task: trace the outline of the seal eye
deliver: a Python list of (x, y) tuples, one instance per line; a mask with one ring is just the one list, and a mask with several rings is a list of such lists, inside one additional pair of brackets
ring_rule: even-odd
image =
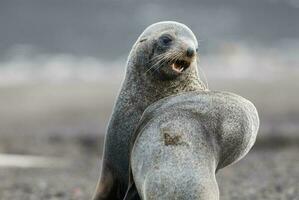
[(196, 49), (196, 52), (198, 52), (198, 46)]
[(163, 35), (159, 38), (160, 42), (164, 45), (169, 45), (172, 41), (172, 37), (169, 35)]

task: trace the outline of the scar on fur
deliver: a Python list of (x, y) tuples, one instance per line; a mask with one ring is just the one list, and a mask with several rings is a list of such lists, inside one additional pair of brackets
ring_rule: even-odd
[(167, 146), (172, 145), (174, 146), (187, 144), (183, 141), (182, 140), (182, 136), (180, 135), (172, 135), (170, 131), (171, 130), (168, 130), (164, 128), (164, 129), (161, 130), (163, 134), (164, 144)]

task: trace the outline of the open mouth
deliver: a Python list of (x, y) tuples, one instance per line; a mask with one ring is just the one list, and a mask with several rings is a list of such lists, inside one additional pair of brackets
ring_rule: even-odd
[(177, 60), (177, 61), (171, 64), (171, 66), (172, 70), (178, 73), (182, 73), (184, 71), (190, 66), (190, 62), (189, 62), (182, 60)]

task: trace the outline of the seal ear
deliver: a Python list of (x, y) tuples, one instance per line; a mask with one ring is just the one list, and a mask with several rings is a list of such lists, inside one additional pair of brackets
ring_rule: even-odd
[(141, 38), (139, 41), (140, 43), (146, 41), (148, 39), (146, 38)]

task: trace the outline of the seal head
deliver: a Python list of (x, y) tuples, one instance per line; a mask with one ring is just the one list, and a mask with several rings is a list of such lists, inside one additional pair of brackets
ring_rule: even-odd
[(136, 62), (142, 65), (140, 66), (145, 73), (151, 72), (155, 78), (162, 80), (172, 80), (184, 74), (188, 74), (189, 68), (196, 68), (197, 66), (198, 54), (197, 56), (198, 47), (198, 43), (195, 36), (191, 30), (185, 25), (177, 22), (168, 21), (164, 22), (159, 22), (152, 25), (147, 28), (141, 35), (138, 39), (133, 48), (134, 55), (136, 55)]

